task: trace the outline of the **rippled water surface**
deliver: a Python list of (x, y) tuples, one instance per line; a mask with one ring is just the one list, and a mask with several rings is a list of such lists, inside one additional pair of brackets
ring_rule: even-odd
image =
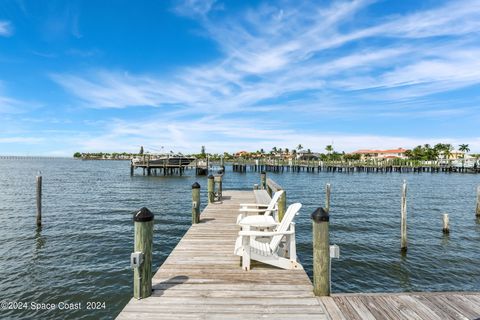
[[(145, 205), (155, 214), (154, 269), (161, 264), (191, 224), (191, 184), (197, 180), (202, 186), (202, 200), (206, 200), (206, 177), (194, 177), (192, 170), (182, 177), (129, 176), (129, 161), (78, 161), (71, 159), (42, 160), (0, 160), (0, 301), (28, 302), (28, 310), (0, 310), (0, 318), (85, 319), (111, 319), (118, 314), (132, 295), (132, 273), (129, 266), (129, 258), (133, 245), (133, 231), (132, 212)], [(288, 203), (300, 201), (304, 205), (297, 219), (297, 250), (303, 265), (311, 276), (311, 223), (308, 215), (318, 206), (324, 204), (324, 185), (329, 181), (332, 185), (331, 222), (331, 242), (341, 246), (341, 258), (332, 262), (332, 288), (334, 292), (457, 291), (480, 291), (480, 221), (475, 219), (475, 188), (480, 182), (480, 175), (458, 174), (438, 174), (294, 173), (287, 172), (268, 175), (286, 189)], [(408, 181), (408, 233), (409, 247), (407, 256), (400, 255), (400, 190), (403, 179)], [(260, 180), (258, 173), (232, 173), (228, 167), (224, 182), (224, 189), (249, 189)], [(35, 225), (35, 176), (40, 169), (43, 176), (43, 227), (38, 230)], [(81, 310), (31, 310), (31, 302), (42, 304), (65, 302), (82, 303)], [(451, 232), (449, 236), (442, 235), (442, 213), (449, 213)], [(86, 303), (93, 301), (105, 302), (105, 309), (86, 311)]]

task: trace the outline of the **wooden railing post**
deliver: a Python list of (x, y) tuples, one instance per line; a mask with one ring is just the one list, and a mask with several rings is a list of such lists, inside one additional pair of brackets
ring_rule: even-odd
[(42, 224), (42, 176), (40, 175), (36, 177), (36, 224), (39, 228)]
[(320, 207), (314, 211), (311, 215), (313, 230), (313, 278), (314, 294), (317, 296), (330, 296), (330, 257), (329, 234), (329, 212)]
[(197, 181), (196, 182), (192, 184), (192, 224), (194, 224), (199, 223), (200, 217), (200, 188), (201, 188)]
[(141, 299), (149, 297), (152, 292), (152, 254), (153, 240), (154, 216), (152, 212), (144, 207), (134, 214), (134, 252), (131, 257), (131, 265), (134, 270), (134, 298)]
[(266, 172), (264, 171), (262, 171), (260, 177), (261, 178), (260, 187), (263, 190), (267, 189), (266, 188)]
[(209, 175), (207, 179), (207, 187), (208, 203), (213, 203), (214, 201), (214, 177), (213, 175)]
[(402, 186), (401, 207), (401, 251), (406, 253), (407, 249), (407, 185), (405, 179)]

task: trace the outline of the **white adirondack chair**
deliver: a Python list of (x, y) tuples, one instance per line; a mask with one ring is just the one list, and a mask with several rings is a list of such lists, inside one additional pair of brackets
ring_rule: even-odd
[[(257, 215), (248, 218), (253, 221), (250, 222), (261, 221), (266, 219), (269, 221), (275, 218), (267, 218), (268, 216), (272, 217), (274, 213), (278, 211), (278, 202), (281, 196), (285, 192), (282, 190), (278, 190), (273, 196), (269, 204), (268, 205), (264, 204), (254, 203), (256, 204), (240, 204), (240, 213), (237, 218), (237, 224), (239, 224), (242, 219), (246, 218), (248, 213), (252, 213)], [(263, 213), (263, 218), (260, 214)]]
[[(250, 230), (246, 227), (240, 232), (235, 244), (234, 254), (242, 257), (242, 268), (245, 270), (250, 270), (250, 260), (254, 260), (285, 269), (303, 269), (302, 265), (297, 262), (295, 235), (295, 225), (293, 222), (294, 217), (298, 214), (302, 205), (299, 203), (295, 203), (289, 206), (282, 220), (273, 231), (264, 231)], [(270, 241), (257, 241), (256, 237), (266, 238)], [(285, 238), (284, 243), (282, 240)]]

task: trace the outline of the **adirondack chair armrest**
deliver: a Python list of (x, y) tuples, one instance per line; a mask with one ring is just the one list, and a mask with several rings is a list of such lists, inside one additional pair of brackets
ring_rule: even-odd
[(260, 231), (240, 231), (239, 234), (241, 236), (259, 236), (259, 237), (263, 236), (267, 237), (279, 235), (290, 235), (295, 233), (295, 231), (276, 232)]
[(257, 212), (255, 213), (261, 212), (265, 212), (266, 210), (266, 208), (262, 209), (252, 209), (246, 208), (242, 208), (238, 210), (241, 212)]
[(268, 204), (252, 203), (249, 203), (245, 204), (240, 204), (240, 207), (268, 207)]
[(242, 219), (246, 217), (246, 214), (244, 213), (240, 213), (237, 217), (236, 224), (238, 225)]

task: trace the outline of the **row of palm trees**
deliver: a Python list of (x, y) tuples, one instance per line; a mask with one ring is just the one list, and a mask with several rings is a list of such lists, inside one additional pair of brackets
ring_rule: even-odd
[[(431, 161), (444, 159), (448, 159), (452, 156), (454, 148), (451, 144), (439, 143), (432, 147), (430, 144), (420, 145), (410, 150), (406, 150), (405, 154), (409, 159), (414, 160), (420, 160)], [(463, 156), (470, 151), (469, 144), (460, 144), (458, 150), (464, 153)]]

